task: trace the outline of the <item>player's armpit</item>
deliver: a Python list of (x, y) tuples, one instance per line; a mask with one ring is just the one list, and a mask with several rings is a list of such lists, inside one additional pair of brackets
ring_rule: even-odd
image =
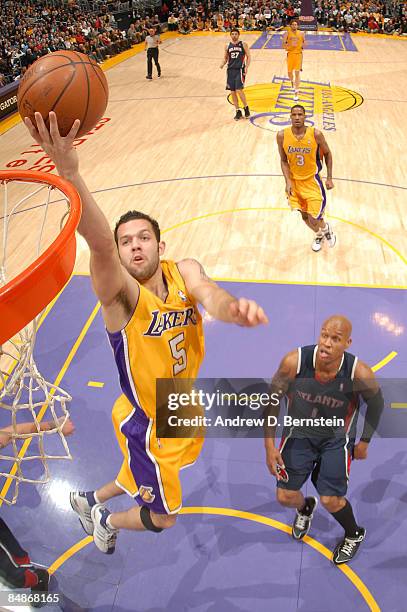
[(114, 241), (109, 244), (106, 244), (106, 248), (99, 251), (91, 251), (90, 266), (91, 279), (93, 288), (103, 307), (108, 307), (113, 305), (124, 296), (129, 303), (129, 308), (134, 310), (134, 308), (137, 303), (139, 292), (138, 283), (129, 274), (122, 265)]

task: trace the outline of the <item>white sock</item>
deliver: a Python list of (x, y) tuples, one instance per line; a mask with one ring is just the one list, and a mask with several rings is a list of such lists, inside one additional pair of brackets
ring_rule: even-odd
[(98, 505), (99, 504), (101, 503), (96, 491), (95, 490), (93, 494), (94, 496), (95, 501)]

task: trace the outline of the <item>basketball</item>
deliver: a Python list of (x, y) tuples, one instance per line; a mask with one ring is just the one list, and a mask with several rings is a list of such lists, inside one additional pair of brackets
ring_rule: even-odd
[(24, 75), (19, 85), (18, 94), (18, 110), (22, 118), (29, 117), (35, 126), (34, 112), (40, 112), (48, 128), (49, 126), (49, 112), (53, 110), (56, 114), (61, 135), (66, 136), (69, 132), (75, 119), (79, 119), (81, 123), (77, 136), (82, 136), (91, 130), (103, 116), (108, 102), (108, 86), (106, 78), (103, 72), (96, 62), (86, 55), (75, 51), (62, 50), (45, 55), (33, 63)]

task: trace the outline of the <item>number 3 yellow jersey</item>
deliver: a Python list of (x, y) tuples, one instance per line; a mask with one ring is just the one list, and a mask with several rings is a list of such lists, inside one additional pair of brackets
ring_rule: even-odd
[(204, 339), (202, 321), (196, 302), (188, 293), (182, 277), (175, 262), (162, 260), (161, 265), (168, 287), (168, 296), (165, 302), (141, 285), (138, 303), (130, 320), (123, 330), (108, 335), (119, 372), (120, 384), (123, 392), (134, 407), (140, 407), (148, 418), (156, 418), (156, 378), (181, 378), (196, 379), (204, 354)]
[(322, 167), (319, 152), (319, 146), (315, 138), (315, 129), (307, 127), (303, 138), (299, 140), (293, 135), (291, 127), (284, 128), (283, 148), (286, 154), (292, 178), (299, 180), (305, 180), (315, 176), (321, 171)]

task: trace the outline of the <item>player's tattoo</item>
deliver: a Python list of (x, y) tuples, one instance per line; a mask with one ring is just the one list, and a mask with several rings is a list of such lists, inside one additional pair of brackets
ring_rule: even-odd
[(202, 265), (197, 260), (190, 258), (183, 260), (185, 261), (192, 262), (198, 265), (200, 272), (200, 278), (205, 281), (212, 282), (210, 278), (206, 273)]
[(200, 276), (202, 280), (210, 281), (210, 279), (207, 275), (202, 265), (198, 262), (197, 262), (199, 266), (200, 270)]

